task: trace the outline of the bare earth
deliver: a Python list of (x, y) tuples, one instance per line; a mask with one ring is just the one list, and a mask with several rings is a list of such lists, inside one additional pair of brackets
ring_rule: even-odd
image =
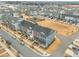
[(62, 34), (60, 35), (68, 36), (74, 34), (77, 30), (77, 28), (71, 25), (60, 23), (56, 21), (49, 20), (45, 20), (43, 21), (37, 22), (39, 25), (50, 28), (57, 31), (57, 33)]

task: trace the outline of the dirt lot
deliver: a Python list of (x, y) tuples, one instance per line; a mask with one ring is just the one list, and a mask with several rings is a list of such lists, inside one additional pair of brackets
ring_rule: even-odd
[[(46, 19), (45, 20), (37, 22), (39, 25), (47, 27), (57, 31), (57, 33), (62, 34), (60, 35), (68, 36), (73, 34), (78, 31), (78, 29), (72, 25), (66, 24), (62, 22), (61, 24), (59, 21), (55, 21)], [(24, 14), (22, 14), (23, 18), (26, 20), (28, 18), (33, 18), (31, 16), (27, 16)]]
[(56, 50), (62, 43), (63, 42), (59, 41), (61, 40), (56, 37), (54, 42), (45, 50), (50, 54), (54, 53)]
[(49, 20), (45, 20), (43, 21), (37, 22), (39, 25), (50, 28), (57, 31), (57, 33), (61, 34), (62, 35), (67, 36), (71, 35), (77, 31), (77, 28), (73, 26), (68, 24), (62, 23), (55, 21)]
[(6, 51), (4, 49), (0, 49), (0, 54), (4, 52)]

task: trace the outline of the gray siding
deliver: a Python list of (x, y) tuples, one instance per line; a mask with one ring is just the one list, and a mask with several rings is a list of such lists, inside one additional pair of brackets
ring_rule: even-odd
[(53, 32), (45, 39), (46, 41), (46, 47), (48, 47), (53, 41), (55, 37), (56, 33), (57, 32)]

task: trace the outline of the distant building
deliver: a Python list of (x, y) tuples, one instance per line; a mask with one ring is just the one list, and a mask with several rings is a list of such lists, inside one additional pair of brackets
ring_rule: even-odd
[(10, 26), (8, 27), (14, 30), (18, 30), (19, 29), (19, 25), (20, 21), (24, 20), (23, 19), (14, 17), (10, 15), (3, 15), (2, 18), (1, 18), (5, 25), (6, 24), (8, 26)]
[(60, 14), (60, 19), (62, 19), (69, 23), (74, 24), (78, 24), (79, 22), (79, 16), (78, 15), (68, 14)]

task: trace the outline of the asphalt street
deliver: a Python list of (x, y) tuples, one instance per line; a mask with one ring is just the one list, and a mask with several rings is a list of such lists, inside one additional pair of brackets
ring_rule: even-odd
[(60, 40), (61, 38), (62, 44), (60, 46), (51, 56), (56, 57), (63, 57), (64, 55), (64, 53), (67, 48), (69, 44), (71, 44), (72, 41), (75, 41), (73, 40), (79, 37), (79, 32), (77, 32), (72, 35), (68, 37), (63, 36), (59, 34), (57, 34), (57, 36)]
[[(1, 29), (0, 30), (0, 36), (4, 38), (5, 40), (9, 40), (14, 48), (19, 52), (25, 57), (41, 57), (35, 53), (30, 49), (24, 45), (20, 45), (20, 43), (17, 39), (17, 38), (12, 37), (11, 35)], [(67, 37), (63, 36), (59, 34), (57, 34), (57, 36), (60, 40), (61, 38), (62, 43), (60, 47), (50, 56), (53, 57), (63, 57), (64, 56), (64, 52), (69, 44), (75, 39), (79, 36), (79, 32), (77, 32), (71, 36)]]
[(9, 40), (10, 43), (11, 41), (12, 46), (20, 53), (25, 57), (37, 57), (40, 56), (35, 53), (30, 49), (24, 45), (21, 45), (19, 41), (18, 42), (17, 38), (12, 37), (11, 35), (1, 29), (0, 30), (0, 35), (3, 39), (8, 40)]

